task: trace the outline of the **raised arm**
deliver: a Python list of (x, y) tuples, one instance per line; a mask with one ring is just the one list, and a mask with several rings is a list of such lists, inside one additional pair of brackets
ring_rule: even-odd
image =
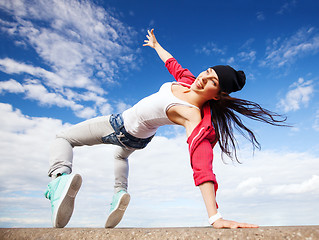
[(158, 42), (154, 34), (154, 30), (153, 28), (150, 32), (148, 29), (148, 35), (146, 35), (147, 39), (148, 40), (144, 40), (145, 44), (143, 44), (143, 46), (147, 46), (151, 47), (156, 50), (157, 53), (163, 62), (165, 63), (168, 59), (173, 57), (170, 53), (165, 50)]

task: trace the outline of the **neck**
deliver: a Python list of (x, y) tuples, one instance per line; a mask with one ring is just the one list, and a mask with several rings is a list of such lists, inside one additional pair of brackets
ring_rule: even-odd
[(201, 109), (202, 109), (202, 108), (207, 101), (208, 100), (202, 97), (198, 94), (196, 92), (189, 90), (187, 90), (184, 92), (187, 99), (187, 103), (188, 102), (196, 106)]

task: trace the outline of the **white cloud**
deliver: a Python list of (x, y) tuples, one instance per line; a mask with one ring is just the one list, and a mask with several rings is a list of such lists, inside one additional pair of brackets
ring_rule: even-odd
[(227, 65), (228, 63), (230, 65), (234, 63), (235, 61), (234, 57), (230, 57), (227, 61)]
[[(243, 164), (237, 165), (223, 165), (216, 158), (214, 167), (220, 189), (217, 197), (220, 207), (220, 211), (226, 216), (231, 219), (245, 219), (246, 222), (254, 222), (263, 225), (303, 225), (311, 222), (315, 223), (319, 217), (317, 213), (314, 214), (313, 209), (319, 207), (319, 193), (317, 189), (313, 190), (317, 185), (318, 178), (310, 176), (318, 176), (319, 167), (317, 163), (319, 157), (312, 153), (278, 151), (266, 150), (255, 152), (254, 156), (246, 149), (241, 149), (242, 159)], [(292, 191), (293, 186), (301, 187), (302, 192)], [(296, 214), (301, 218), (292, 220)], [(284, 191), (278, 191), (280, 187)], [(297, 209), (293, 213), (291, 209)], [(271, 214), (276, 211), (276, 215)], [(287, 185), (288, 189), (283, 188)]]
[[(212, 55), (213, 54), (223, 56), (220, 60), (220, 61), (230, 65), (235, 63), (235, 58), (231, 56), (230, 57), (226, 56), (225, 57), (227, 48), (225, 47), (221, 48), (216, 44), (212, 42), (209, 42), (199, 47), (197, 46), (196, 45), (195, 52), (195, 53), (200, 54), (204, 54), (208, 56)], [(240, 47), (241, 51), (236, 55), (238, 56), (238, 60), (242, 61), (246, 61), (252, 63), (255, 61), (257, 52), (251, 49), (251, 45), (254, 41), (254, 39), (249, 39)]]
[[(319, 216), (313, 209), (318, 208), (318, 177), (318, 157), (310, 153), (262, 151), (256, 152), (254, 159), (245, 147), (241, 152), (245, 161), (240, 165), (223, 164), (219, 156), (218, 149), (215, 149), (214, 169), (219, 183), (217, 198), (223, 216), (228, 219), (240, 220), (265, 225), (315, 224)], [(30, 117), (25, 115), (8, 104), (0, 104), (0, 146), (1, 164), (0, 185), (0, 227), (7, 227), (11, 226), (20, 227), (50, 227), (50, 202), (42, 196), (49, 179), (46, 175), (48, 169), (49, 147), (57, 132), (69, 125), (55, 119)], [(178, 135), (169, 139), (165, 137), (156, 136), (145, 150), (137, 151), (130, 157), (130, 168), (129, 189), (132, 199), (120, 227), (206, 226), (207, 222), (206, 210), (198, 188), (194, 188), (185, 135)], [(104, 145), (89, 147), (74, 148), (74, 172), (80, 173), (83, 178), (83, 184), (77, 198), (74, 213), (68, 227), (103, 227), (106, 219), (113, 192), (113, 147)], [(297, 212), (291, 212), (292, 208), (300, 208), (300, 201), (303, 201), (302, 211), (298, 211), (299, 223), (292, 216)], [(276, 212), (276, 217), (271, 213)]]
[(86, 107), (82, 109), (81, 110), (76, 112), (76, 115), (81, 118), (88, 119), (93, 117), (96, 116), (96, 112), (95, 109), (94, 109), (90, 107)]
[(287, 0), (280, 8), (277, 13), (278, 14), (282, 15), (286, 12), (289, 11), (296, 6), (297, 1), (295, 0)]
[(304, 79), (303, 78), (299, 78), (297, 82), (293, 83), (290, 87), (290, 89), (287, 93), (285, 97), (280, 100), (278, 104), (278, 107), (284, 110), (284, 112), (295, 111), (300, 109), (301, 105), (302, 105), (306, 107), (307, 106), (314, 91), (314, 85), (313, 87), (312, 81), (304, 81)]
[(254, 178), (249, 178), (239, 183), (236, 189), (236, 190), (241, 192), (241, 194), (248, 196), (250, 196), (257, 193), (258, 191), (258, 186), (263, 181), (261, 177), (252, 177)]
[(217, 46), (218, 45), (212, 42), (209, 42), (204, 45), (195, 49), (195, 52), (199, 54), (204, 54), (209, 56), (209, 55), (213, 54), (224, 55), (225, 53), (225, 49), (223, 49)]
[(94, 92), (86, 91), (82, 93), (76, 92), (70, 89), (65, 89), (63, 93), (67, 98), (67, 99), (77, 101), (91, 101), (95, 103), (96, 105), (100, 105), (106, 103), (107, 101), (108, 100), (100, 96)]
[(98, 96), (94, 93), (90, 92), (86, 94), (79, 94), (74, 92), (69, 89), (66, 92), (67, 100), (63, 95), (56, 92), (49, 92), (47, 88), (40, 83), (39, 81), (35, 80), (27, 80), (23, 85), (15, 80), (11, 79), (12, 80), (0, 82), (0, 93), (5, 91), (13, 93), (24, 93), (26, 99), (36, 100), (41, 105), (46, 106), (50, 106), (67, 107), (73, 110), (78, 117), (87, 119), (93, 117), (97, 115), (96, 110), (90, 107), (86, 107), (82, 105), (77, 103), (77, 101), (93, 101), (97, 106), (101, 106), (101, 109), (109, 105), (104, 98)]
[(257, 12), (256, 17), (257, 15), (257, 20), (261, 21), (265, 20), (265, 16), (263, 12)]
[(276, 186), (272, 189), (270, 193), (275, 195), (290, 194), (295, 194), (314, 193), (319, 193), (319, 187), (318, 189), (319, 183), (319, 176), (317, 175), (313, 175), (311, 178), (300, 183), (294, 184), (285, 184), (277, 186)]
[(117, 103), (117, 112), (120, 113), (126, 110), (131, 107), (132, 107), (132, 106), (121, 101)]
[(0, 176), (1, 178), (1, 195), (6, 192), (10, 192), (14, 189), (21, 191), (36, 191), (39, 187), (37, 181), (41, 182), (43, 175), (41, 172), (43, 168), (47, 168), (47, 163), (43, 159), (48, 155), (48, 146), (47, 142), (53, 139), (56, 131), (62, 127), (61, 121), (47, 118), (36, 118), (25, 116), (22, 114), (20, 110), (13, 110), (11, 105), (0, 103), (0, 110), (1, 114), (0, 118), (2, 123), (0, 128), (1, 136), (0, 142), (1, 160), (1, 168), (3, 170)]
[(113, 113), (113, 109), (111, 105), (106, 103), (104, 104), (99, 107), (99, 110), (103, 116), (104, 114), (105, 116)]
[[(47, 90), (46, 99), (41, 101), (31, 93), (32, 89), (25, 93), (42, 103), (46, 101), (61, 107), (73, 105), (72, 110), (80, 110), (74, 114), (80, 116), (91, 116), (101, 105), (105, 106), (107, 100), (105, 96), (107, 92), (105, 88), (108, 84), (112, 84), (118, 76), (120, 67), (122, 72), (131, 68), (136, 68), (136, 55), (131, 47), (136, 32), (112, 16), (109, 12), (89, 1), (80, 1), (72, 0), (62, 1), (58, 0), (50, 1), (46, 0), (36, 1), (9, 1), (5, 0), (0, 2), (0, 8), (11, 15), (13, 20), (0, 19), (1, 30), (10, 37), (13, 36), (18, 46), (24, 46), (22, 51), (32, 47), (41, 61), (41, 67), (36, 63), (31, 63), (34, 58), (28, 59), (28, 63), (9, 58), (0, 59), (0, 70), (10, 75), (19, 74), (27, 81), (30, 77), (38, 79)], [(2, 92), (19, 91), (18, 87), (13, 89), (12, 81), (1, 86)], [(85, 95), (76, 94), (72, 100), (66, 93), (75, 92), (85, 91)], [(78, 107), (84, 104), (83, 101), (94, 101), (93, 107)], [(54, 94), (58, 97), (55, 103), (53, 98)], [(24, 85), (21, 80), (19, 84)]]
[(255, 61), (257, 53), (255, 50), (253, 50), (252, 44), (254, 43), (255, 39), (251, 38), (247, 40), (246, 40), (239, 49), (240, 50), (238, 54), (237, 53), (238, 59), (238, 60), (242, 61), (246, 61), (250, 63), (253, 63)]
[(23, 87), (20, 83), (13, 79), (11, 79), (7, 81), (1, 81), (0, 84), (0, 93), (5, 92), (16, 93), (20, 93), (24, 92), (24, 88)]
[(271, 41), (268, 47), (267, 45), (265, 59), (261, 63), (262, 67), (263, 66), (269, 65), (273, 67), (281, 67), (293, 62), (297, 59), (306, 56), (304, 55), (309, 55), (316, 54), (319, 50), (319, 35), (314, 28), (307, 28), (309, 29), (302, 28), (289, 38), (283, 39), (278, 38)]
[(239, 57), (241, 61), (247, 61), (251, 63), (253, 63), (255, 61), (256, 57), (256, 51), (252, 50), (246, 52), (244, 51), (243, 51), (239, 53), (238, 52), (238, 57)]
[(7, 58), (3, 59), (0, 59), (0, 70), (8, 74), (27, 74), (37, 78), (41, 78), (46, 84), (52, 88), (60, 88), (64, 86), (64, 85), (68, 86), (63, 81), (63, 79), (56, 74), (39, 67), (35, 67), (31, 65), (15, 61), (15, 60)]
[(48, 91), (39, 81), (35, 80), (29, 80), (24, 86), (26, 93), (26, 97), (33, 100), (38, 100), (40, 104), (47, 105), (56, 105), (60, 107), (70, 107), (76, 110), (82, 108), (81, 106), (76, 104), (75, 102), (64, 99), (64, 97), (54, 92), (48, 92)]

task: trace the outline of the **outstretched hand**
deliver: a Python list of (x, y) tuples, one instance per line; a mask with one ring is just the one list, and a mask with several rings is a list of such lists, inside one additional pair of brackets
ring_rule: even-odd
[(148, 46), (156, 50), (157, 53), (163, 62), (165, 63), (168, 59), (173, 57), (170, 53), (165, 50), (158, 42), (154, 34), (154, 30), (153, 28), (150, 32), (148, 29), (148, 34), (146, 35), (147, 39), (148, 40), (144, 40), (145, 44), (144, 42), (143, 46)]
[(260, 226), (253, 224), (244, 223), (240, 223), (233, 221), (227, 220), (220, 218), (222, 219), (219, 219), (212, 225), (213, 227), (218, 229), (225, 228), (257, 228)]
[(148, 40), (144, 40), (145, 44), (142, 45), (144, 46), (149, 46), (153, 48), (155, 48), (155, 45), (158, 43), (154, 34), (154, 29), (151, 29), (151, 31), (148, 30), (148, 35), (146, 35), (147, 39)]

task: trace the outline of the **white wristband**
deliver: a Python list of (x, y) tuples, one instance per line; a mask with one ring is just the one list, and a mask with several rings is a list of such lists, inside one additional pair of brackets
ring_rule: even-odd
[(208, 221), (210, 225), (214, 224), (214, 221), (215, 223), (218, 219), (222, 218), (222, 216), (218, 211), (217, 214), (214, 215), (209, 218)]

